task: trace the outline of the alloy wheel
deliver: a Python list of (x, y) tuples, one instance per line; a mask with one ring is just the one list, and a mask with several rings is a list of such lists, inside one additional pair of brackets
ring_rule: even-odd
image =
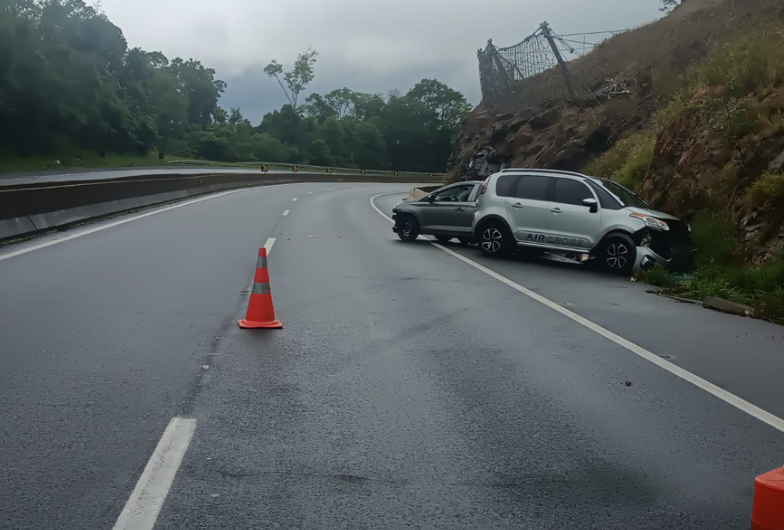
[(482, 234), (482, 248), (489, 253), (496, 253), (501, 250), (503, 242), (503, 235), (497, 228), (491, 227), (485, 230)]
[(612, 243), (607, 247), (606, 254), (606, 263), (609, 268), (617, 270), (624, 270), (629, 261), (629, 250), (625, 243), (617, 242), (616, 243)]

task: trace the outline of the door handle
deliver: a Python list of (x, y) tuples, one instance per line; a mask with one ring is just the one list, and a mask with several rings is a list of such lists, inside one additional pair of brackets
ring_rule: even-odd
[(557, 207), (550, 210), (553, 213), (560, 213), (563, 211), (559, 208)]
[(519, 209), (524, 207), (523, 206), (522, 204), (518, 202), (513, 205), (513, 208)]
[(460, 212), (465, 211), (465, 208), (461, 207), (456, 207), (455, 210), (456, 211)]

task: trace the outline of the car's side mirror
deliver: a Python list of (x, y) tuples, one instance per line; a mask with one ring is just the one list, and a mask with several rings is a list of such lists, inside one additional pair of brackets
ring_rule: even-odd
[(582, 204), (588, 207), (589, 207), (589, 211), (592, 213), (596, 213), (598, 210), (598, 203), (596, 199), (592, 198), (585, 198), (587, 199), (583, 199)]
[(426, 201), (430, 203), (433, 203), (435, 200), (435, 195), (431, 195), (433, 194), (426, 196)]

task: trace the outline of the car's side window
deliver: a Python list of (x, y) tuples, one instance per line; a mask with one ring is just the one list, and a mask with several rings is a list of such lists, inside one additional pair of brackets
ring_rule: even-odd
[(461, 186), (454, 186), (435, 195), (435, 202), (465, 202), (473, 189), (473, 185), (463, 185)]
[(549, 178), (545, 176), (530, 176), (526, 175), (519, 180), (514, 196), (517, 198), (542, 201), (546, 201), (549, 182)]
[(578, 181), (565, 178), (556, 178), (553, 202), (574, 205), (583, 205), (583, 200), (589, 198), (593, 199), (594, 196), (586, 185)]
[(496, 194), (501, 197), (514, 197), (514, 193), (520, 176), (516, 175), (504, 175), (499, 177), (496, 183)]

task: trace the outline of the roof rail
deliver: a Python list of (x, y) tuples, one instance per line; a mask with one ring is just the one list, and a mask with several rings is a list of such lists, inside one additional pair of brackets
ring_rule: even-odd
[(550, 169), (524, 168), (507, 168), (500, 170), (501, 173), (508, 172), (535, 172), (540, 173), (561, 174), (573, 176), (585, 177), (589, 176), (581, 173), (569, 171)]

